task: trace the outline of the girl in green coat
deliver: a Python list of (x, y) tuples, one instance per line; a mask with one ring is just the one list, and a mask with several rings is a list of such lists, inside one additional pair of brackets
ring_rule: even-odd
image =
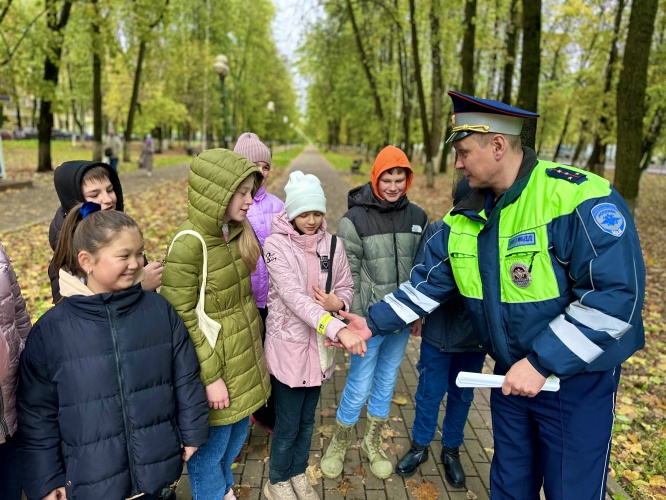
[[(166, 262), (160, 291), (176, 309), (187, 327), (194, 342), (209, 403), (210, 438), (208, 444), (200, 448), (187, 464), (194, 499), (217, 500), (224, 495), (224, 500), (234, 500), (231, 464), (240, 452), (248, 430), (249, 416), (266, 402), (270, 392), (270, 383), (261, 341), (261, 321), (252, 292), (250, 275), (255, 269), (260, 253), (258, 241), (245, 217), (263, 177), (257, 167), (240, 155), (224, 149), (206, 150), (193, 160), (188, 180), (188, 218), (178, 229)], [(204, 248), (201, 241), (194, 232), (202, 237), (206, 245), (207, 261), (204, 309), (207, 316), (221, 326), (217, 334), (202, 331), (196, 310), (203, 279)], [(179, 236), (184, 229), (191, 232)]]

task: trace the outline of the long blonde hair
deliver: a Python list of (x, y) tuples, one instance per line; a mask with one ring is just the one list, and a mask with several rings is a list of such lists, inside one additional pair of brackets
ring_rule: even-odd
[(261, 254), (261, 248), (257, 237), (251, 225), (247, 219), (244, 219), (241, 223), (241, 232), (239, 236), (239, 248), (243, 262), (253, 274), (256, 270), (258, 260)]

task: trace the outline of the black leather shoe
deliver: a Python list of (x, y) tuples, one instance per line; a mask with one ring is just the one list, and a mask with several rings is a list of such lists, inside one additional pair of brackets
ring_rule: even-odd
[(418, 466), (428, 460), (428, 446), (423, 446), (414, 442), (405, 456), (396, 464), (395, 473), (402, 477), (411, 477), (415, 473)]
[(444, 466), (446, 480), (452, 487), (461, 488), (465, 487), (465, 481), (466, 477), (460, 459), (459, 448), (452, 448), (442, 447), (441, 456), (441, 460)]

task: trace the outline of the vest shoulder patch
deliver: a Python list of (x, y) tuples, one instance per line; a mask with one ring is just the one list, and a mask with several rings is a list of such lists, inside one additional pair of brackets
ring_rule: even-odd
[(554, 178), (566, 180), (572, 183), (581, 184), (588, 180), (586, 174), (562, 167), (556, 167), (554, 168), (549, 168), (545, 171), (547, 175)]

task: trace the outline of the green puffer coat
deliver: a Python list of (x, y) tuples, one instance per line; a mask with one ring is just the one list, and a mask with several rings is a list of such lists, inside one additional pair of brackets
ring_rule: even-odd
[(412, 266), (423, 234), (428, 224), (427, 216), (421, 208), (409, 201), (406, 195), (394, 202), (383, 200), (374, 195), (371, 182), (363, 186), (352, 189), (348, 196), (348, 211), (338, 224), (337, 235), (343, 240), (354, 282), (354, 295), (351, 312), (367, 317), (370, 306), (382, 300), (385, 295), (395, 291), (401, 283), (409, 279)]
[(261, 322), (251, 287), (250, 272), (241, 259), (238, 239), (243, 226), (233, 222), (229, 224), (229, 242), (225, 241), (222, 232), (222, 220), (229, 202), (238, 186), (250, 175), (258, 175), (260, 170), (240, 155), (224, 149), (203, 151), (192, 163), (188, 179), (188, 218), (174, 234), (186, 229), (197, 231), (206, 241), (208, 256), (208, 268), (205, 307), (206, 314), (222, 325), (214, 350), (199, 328), (195, 311), (202, 280), (203, 249), (199, 239), (191, 235), (180, 236), (174, 243), (163, 272), (161, 293), (176, 309), (189, 331), (201, 366), (201, 379), (206, 386), (221, 378), (225, 381), (229, 393), (230, 407), (221, 410), (209, 409), (209, 421), (212, 426), (228, 425), (241, 420), (265, 404), (270, 392), (270, 382), (261, 341)]

